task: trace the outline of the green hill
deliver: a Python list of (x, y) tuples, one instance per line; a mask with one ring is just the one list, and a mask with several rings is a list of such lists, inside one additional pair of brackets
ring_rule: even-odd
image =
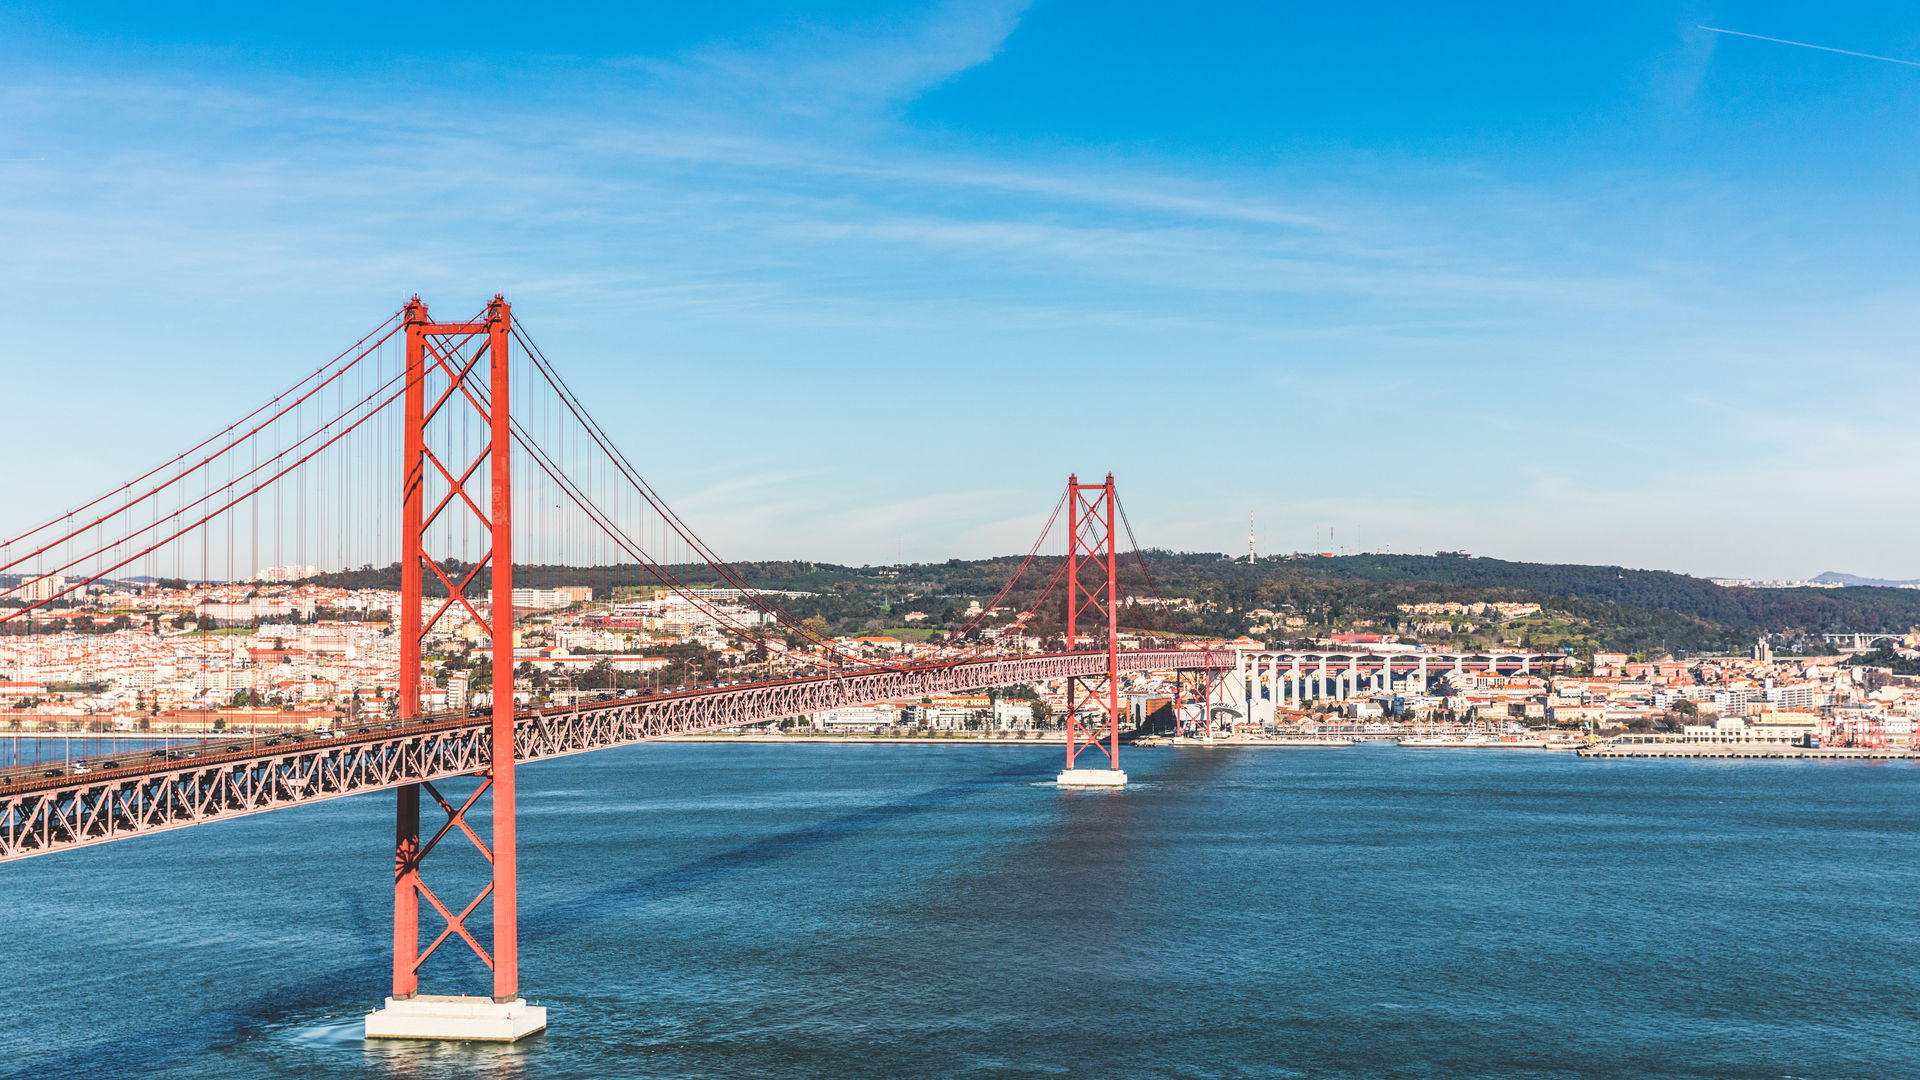
[[(1266, 558), (1252, 564), (1215, 553), (1155, 552), (1121, 557), (1122, 594), (1143, 598), (1183, 598), (1200, 602), (1184, 611), (1161, 605), (1127, 605), (1122, 612), (1126, 627), (1149, 634), (1230, 637), (1248, 633), (1277, 644), (1305, 643), (1340, 631), (1390, 632), (1461, 648), (1498, 643), (1553, 649), (1647, 652), (1743, 651), (1762, 633), (1779, 647), (1821, 651), (1818, 635), (1828, 632), (1903, 632), (1920, 624), (1920, 590), (1884, 587), (1769, 589), (1723, 587), (1685, 574), (1610, 566), (1534, 563), (1455, 555), (1373, 555)], [(1005, 555), (994, 559), (861, 567), (797, 560), (739, 563), (740, 574), (757, 587), (811, 593), (781, 599), (781, 608), (795, 618), (817, 618), (834, 633), (861, 633), (895, 626), (944, 632), (966, 624), (969, 604), (989, 602), (1021, 561)], [(516, 566), (520, 586), (590, 585), (599, 597), (659, 584), (658, 575), (638, 567)], [(1402, 613), (1400, 605), (1449, 601), (1508, 601), (1541, 604), (1541, 614), (1509, 623), (1481, 618), (1436, 619)], [(1058, 555), (1036, 559), (1002, 606), (1024, 611), (1060, 567)], [(350, 587), (398, 587), (398, 568), (390, 566), (321, 576), (317, 581)], [(1039, 610), (1029, 628), (1042, 636), (1060, 634), (1062, 598), (1056, 593)], [(729, 584), (705, 567), (678, 566), (667, 570), (678, 581), (704, 586)]]

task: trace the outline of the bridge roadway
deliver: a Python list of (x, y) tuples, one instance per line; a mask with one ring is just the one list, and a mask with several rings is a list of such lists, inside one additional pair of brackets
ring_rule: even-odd
[[(100, 766), (85, 774), (44, 775), (46, 766), (16, 769), (0, 779), (0, 862), (399, 786), (481, 773), (490, 765), (489, 719), (444, 714), (327, 738), (309, 738), (269, 745), (257, 738), (196, 747), (196, 758), (151, 758), (147, 751), (94, 758)], [(811, 676), (525, 712), (516, 718), (516, 762), (536, 761), (678, 735), (709, 731), (860, 704), (1105, 673), (1107, 653), (1100, 651), (938, 663), (867, 672)], [(1180, 650), (1121, 651), (1121, 673), (1233, 668), (1233, 653)]]

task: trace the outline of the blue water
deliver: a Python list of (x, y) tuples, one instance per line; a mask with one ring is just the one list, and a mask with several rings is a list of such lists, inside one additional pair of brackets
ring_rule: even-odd
[[(85, 1077), (729, 1078), (1000, 1077), (1197, 1078), (1920, 1077), (1920, 768), (1904, 763), (1582, 761), (1566, 754), (1389, 748), (1132, 751), (1134, 785), (1121, 793), (1060, 792), (1047, 785), (1057, 757), (1039, 748), (681, 745), (614, 750), (522, 769), (523, 992), (551, 1008), (551, 1032), (511, 1047), (362, 1043), (357, 1018), (383, 994), (389, 968), (391, 797), (367, 796), (0, 866), (8, 946), (0, 963), (11, 1009), (0, 1031), (0, 1078)], [(479, 859), (449, 842), (430, 860), (428, 880), (457, 909), (478, 877)], [(426, 990), (485, 990), (485, 971), (450, 949), (430, 960)]]
[(54, 764), (99, 754), (139, 756), (161, 746), (194, 744), (209, 741), (207, 737), (191, 736), (74, 734), (70, 735), (0, 735), (0, 767), (41, 763)]

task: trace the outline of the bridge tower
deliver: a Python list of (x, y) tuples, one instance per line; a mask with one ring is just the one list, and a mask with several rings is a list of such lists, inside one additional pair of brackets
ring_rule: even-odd
[[(434, 323), (417, 295), (405, 308), (406, 348), (401, 581), (399, 715), (403, 721), (420, 716), (423, 639), (456, 604), (489, 637), (492, 663), (491, 724), (485, 735), (489, 765), (475, 790), (458, 806), (428, 782), (397, 789), (392, 996), (366, 1019), (365, 1036), (510, 1042), (546, 1028), (546, 1008), (529, 1006), (518, 995), (516, 818), (513, 671), (511, 441), (509, 386), (510, 305), (497, 294), (478, 322)], [(456, 914), (422, 879), (422, 863), (454, 829), (463, 834), (491, 866), (491, 880)], [(419, 968), (429, 956), (456, 935), (492, 972), (492, 999), (419, 994)], [(485, 554), (464, 567), (428, 550), (429, 538), (448, 516), (472, 515), (488, 545)], [(441, 431), (470, 408), (486, 435), (474, 459), (443, 461), (428, 436), (438, 421)], [(426, 844), (421, 844), (420, 797), (423, 789), (447, 816)], [(424, 898), (445, 924), (423, 951), (420, 945), (420, 902)], [(485, 797), (491, 800), (491, 843), (484, 841), (466, 817)], [(466, 922), (489, 900), (492, 918), (490, 950)], [(430, 572), (448, 593), (423, 620), (426, 575)], [(490, 570), (491, 599), (476, 587), (482, 570)]]
[[(1104, 676), (1067, 678), (1066, 767), (1056, 778), (1062, 787), (1121, 787), (1128, 781), (1118, 762), (1118, 737), (1120, 714), (1117, 629), (1118, 591), (1115, 529), (1116, 509), (1114, 478), (1110, 473), (1102, 484), (1082, 484), (1071, 474), (1068, 487), (1068, 554), (1065, 629), (1068, 651), (1078, 650), (1078, 632), (1084, 616), (1089, 630), (1104, 622), (1106, 669)], [(1076, 689), (1098, 702), (1105, 720), (1082, 726), (1077, 715)], [(1084, 769), (1076, 763), (1083, 752), (1091, 752), (1096, 763)]]

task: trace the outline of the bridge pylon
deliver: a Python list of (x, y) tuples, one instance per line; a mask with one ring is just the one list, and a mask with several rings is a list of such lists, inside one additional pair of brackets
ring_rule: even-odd
[[(546, 1008), (527, 1005), (518, 993), (511, 461), (509, 378), (510, 305), (497, 294), (479, 322), (434, 323), (417, 295), (406, 308), (400, 641), (399, 714), (402, 720), (420, 715), (423, 640), (457, 604), (490, 640), (492, 672), (488, 764), (472, 794), (457, 806), (430, 783), (408, 784), (397, 789), (392, 995), (364, 1021), (366, 1037), (510, 1042), (546, 1028)], [(492, 867), (489, 883), (457, 913), (422, 880), (422, 863), (444, 838), (457, 829)], [(418, 969), (435, 951), (456, 936), (492, 971), (492, 998), (420, 994)], [(454, 535), (446, 519), (471, 516), (488, 546), (484, 554), (463, 566), (452, 561), (452, 551), (429, 552), (429, 537)], [(471, 461), (450, 436), (454, 419), (471, 409), (485, 436)], [(420, 798), (423, 789), (447, 816), (426, 844), (421, 843)], [(420, 903), (424, 898), (445, 924), (423, 951), (420, 945)], [(466, 817), (485, 798), (491, 800), (491, 843), (484, 841)], [(491, 950), (466, 922), (487, 902), (491, 902)], [(427, 573), (446, 590), (428, 619), (423, 617)], [(490, 571), (491, 598), (477, 589), (481, 571)], [(438, 441), (428, 436), (436, 430), (450, 434)]]
[[(1084, 617), (1090, 629), (1102, 623), (1108, 662), (1104, 677), (1068, 677), (1066, 688), (1066, 766), (1056, 779), (1062, 787), (1124, 787), (1127, 776), (1119, 767), (1118, 742), (1120, 710), (1117, 624), (1118, 598), (1115, 484), (1110, 472), (1102, 484), (1081, 484), (1076, 474), (1069, 477), (1068, 496), (1065, 639), (1069, 651), (1079, 649), (1079, 627)], [(1089, 698), (1097, 702), (1104, 720), (1093, 724), (1082, 724), (1077, 714), (1076, 689), (1085, 690)], [(1080, 767), (1079, 760), (1084, 752), (1096, 759), (1092, 767)]]

